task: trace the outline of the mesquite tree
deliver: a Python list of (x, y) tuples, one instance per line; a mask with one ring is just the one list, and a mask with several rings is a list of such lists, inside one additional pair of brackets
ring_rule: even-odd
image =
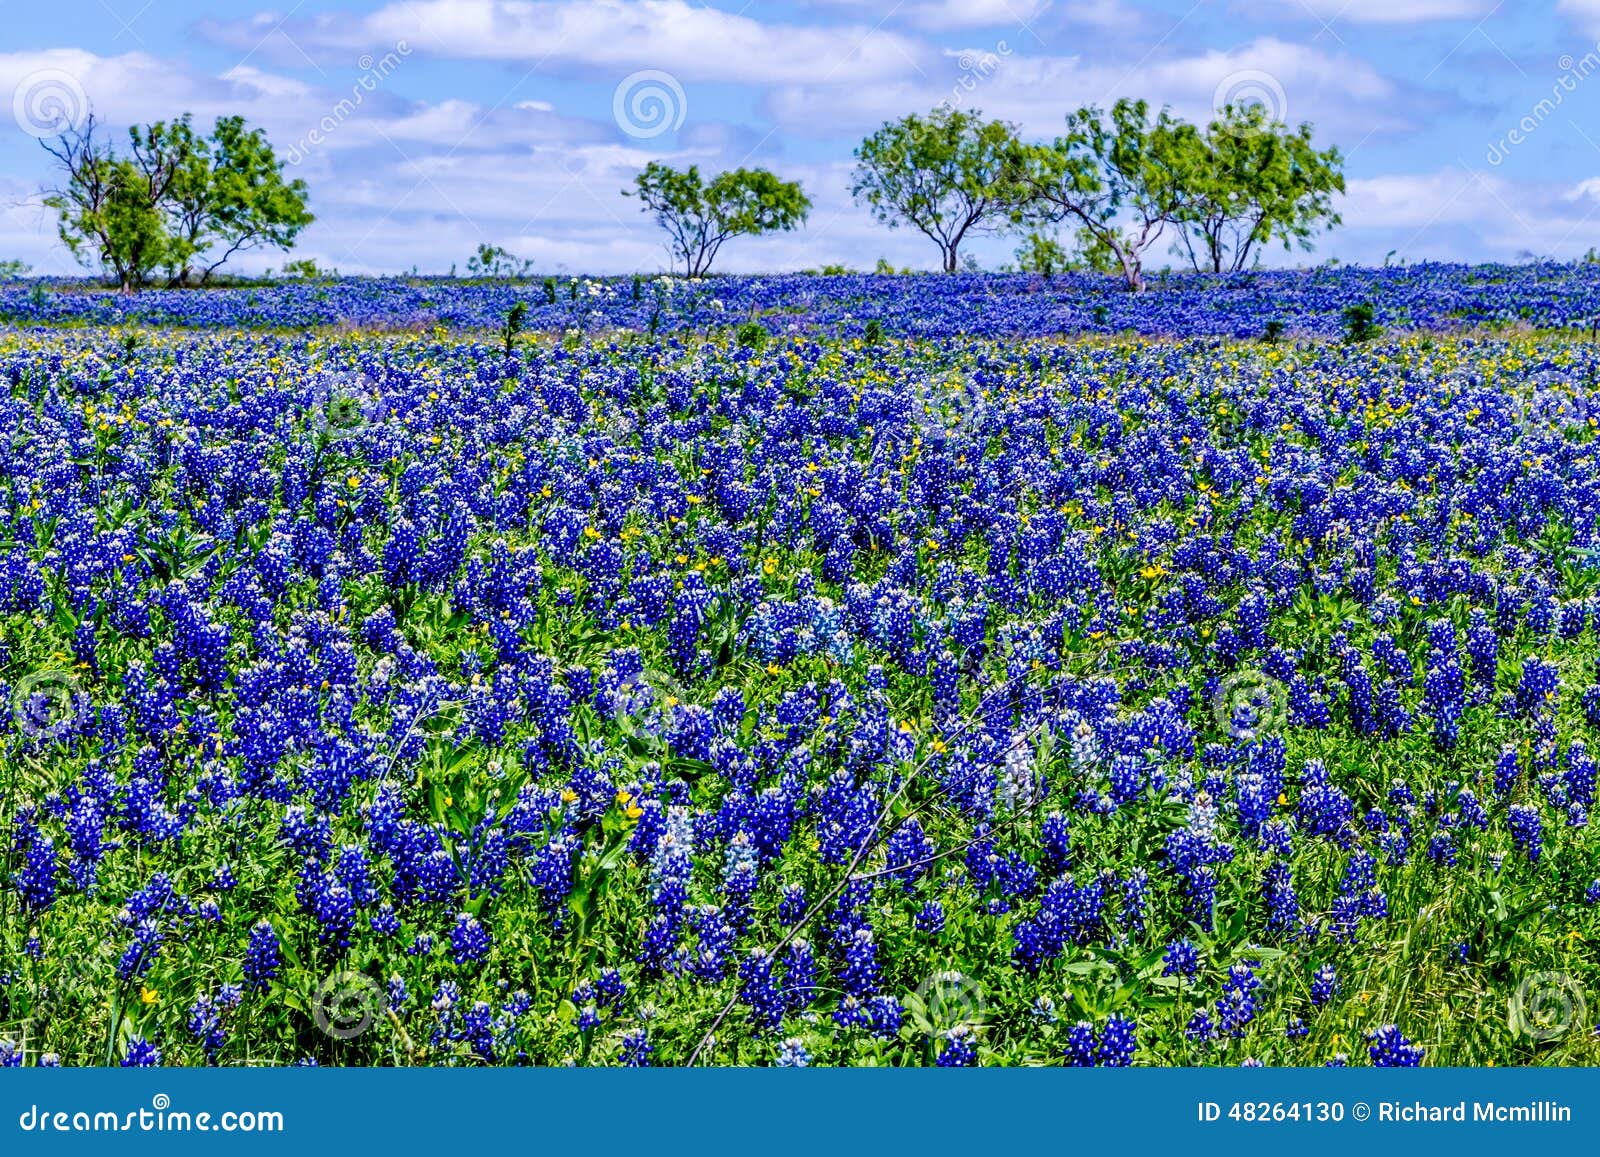
[(643, 211), (652, 212), (658, 224), (668, 233), (670, 253), (690, 277), (706, 274), (723, 244), (733, 237), (792, 230), (804, 221), (812, 204), (798, 183), (783, 181), (767, 170), (741, 168), (721, 173), (706, 182), (694, 165), (682, 171), (652, 160), (635, 178), (635, 190), (623, 194), (640, 198)]
[(883, 125), (857, 147), (852, 194), (881, 222), (893, 228), (907, 223), (938, 244), (945, 273), (959, 269), (959, 247), (969, 235), (1005, 230), (1029, 194), (1021, 180), (1023, 151), (1014, 126), (1002, 121), (985, 121), (978, 111), (966, 112), (944, 105), (924, 117), (914, 114)]

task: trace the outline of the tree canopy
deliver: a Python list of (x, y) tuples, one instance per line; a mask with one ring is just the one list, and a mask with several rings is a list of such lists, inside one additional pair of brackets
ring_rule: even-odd
[(707, 273), (723, 244), (731, 238), (792, 230), (805, 221), (812, 204), (798, 183), (783, 181), (768, 170), (739, 168), (718, 174), (708, 181), (703, 179), (696, 165), (680, 170), (652, 160), (636, 177), (634, 190), (624, 194), (640, 198), (642, 210), (653, 213), (658, 224), (666, 231), (673, 260), (691, 277)]
[(969, 112), (943, 105), (926, 116), (912, 114), (883, 126), (857, 147), (852, 194), (889, 228), (909, 224), (939, 245), (945, 272), (959, 269), (959, 247), (969, 235), (1003, 230), (1028, 196), (1028, 188), (1020, 182), (1023, 151), (1015, 127), (1004, 121), (986, 120), (976, 110)]
[(130, 128), (128, 152), (121, 153), (98, 137), (94, 118), (43, 145), (55, 162), (59, 183), (46, 191), (45, 204), (57, 213), (59, 236), (80, 263), (99, 267), (125, 291), (147, 285), (159, 271), (165, 274), (167, 286), (205, 282), (236, 253), (260, 247), (290, 250), (300, 231), (314, 219), (306, 207), (307, 188), (302, 180), (287, 180), (265, 134), (236, 116), (218, 118), (209, 138), (196, 133), (187, 114), (175, 120)]
[(1227, 106), (1210, 123), (1199, 141), (1201, 152), (1188, 179), (1189, 196), (1177, 216), (1181, 251), (1197, 271), (1236, 272), (1247, 267), (1253, 253), (1276, 239), (1286, 248), (1312, 249), (1312, 238), (1321, 228), (1339, 225), (1341, 218), (1332, 208), (1332, 194), (1345, 192), (1341, 155), (1337, 147), (1319, 151), (1312, 143), (1312, 126), (1306, 122), (1294, 129), (1272, 119), (1261, 105)]
[(1018, 216), (1025, 218), (1075, 222), (1090, 245), (1110, 253), (1130, 290), (1144, 287), (1143, 257), (1194, 196), (1193, 187), (1201, 157), (1197, 130), (1163, 109), (1152, 119), (1146, 102), (1121, 99), (1107, 113), (1091, 105), (1068, 115), (1066, 133), (1050, 144), (1028, 149), (1027, 179), (1032, 195)]
[[(1315, 148), (1309, 123), (1293, 129), (1275, 120), (1260, 106), (1225, 106), (1203, 131), (1164, 108), (1153, 114), (1144, 100), (1120, 99), (1106, 111), (1090, 105), (1068, 115), (1065, 132), (1048, 144), (1023, 144), (1012, 125), (946, 106), (886, 123), (857, 147), (852, 194), (891, 229), (908, 224), (938, 243), (945, 271), (960, 269), (960, 245), (971, 234), (1022, 229), (1026, 236), (1017, 263), (1028, 269), (1089, 268), (1117, 273), (1132, 291), (1143, 288), (1145, 256), (1162, 237), (1175, 238), (1174, 249), (1201, 271), (1225, 272), (1241, 270), (1270, 240), (1307, 249), (1318, 230), (1340, 224), (1331, 199), (1344, 188), (1339, 150)], [(1054, 237), (1052, 228), (1063, 223), (1071, 224), (1077, 252), (1069, 254)]]

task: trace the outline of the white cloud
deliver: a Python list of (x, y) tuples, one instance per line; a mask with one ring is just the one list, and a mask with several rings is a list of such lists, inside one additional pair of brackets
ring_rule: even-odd
[(1453, 168), (1420, 175), (1393, 175), (1347, 180), (1347, 192), (1340, 210), (1345, 220), (1364, 228), (1418, 228), (1475, 222), (1499, 214), (1498, 201), (1518, 199), (1507, 182), (1496, 176)]
[(1600, 219), (1600, 177), (1571, 185), (1559, 182), (1517, 181), (1489, 172), (1452, 166), (1427, 173), (1352, 179), (1340, 210), (1358, 245), (1362, 238), (1382, 238), (1405, 257), (1479, 260), (1514, 259), (1530, 254), (1571, 259), (1591, 240)]
[(945, 79), (897, 80), (839, 88), (801, 85), (780, 86), (770, 94), (770, 113), (785, 127), (796, 133), (860, 132), (901, 111), (924, 110), (945, 101), (1017, 122), (1028, 135), (1050, 136), (1060, 131), (1066, 113), (1086, 103), (1104, 105), (1122, 97), (1144, 97), (1156, 106), (1170, 104), (1177, 115), (1201, 122), (1212, 114), (1219, 92), (1265, 96), (1284, 120), (1313, 120), (1321, 139), (1360, 138), (1371, 132), (1394, 133), (1413, 127), (1412, 109), (1421, 99), (1354, 57), (1266, 36), (1232, 50), (1154, 59), (1132, 69), (1090, 56), (1033, 56), (1016, 53), (999, 58), (979, 50), (959, 54), (960, 60), (991, 60), (978, 74), (968, 70)]
[(987, 28), (1003, 31), (1031, 27), (1047, 18), (1048, 22), (1098, 27), (1125, 27), (1137, 21), (1138, 15), (1122, 0), (924, 0), (894, 6), (881, 0), (811, 0), (814, 7), (856, 12), (866, 19), (905, 24), (936, 30)]
[[(1254, 12), (1279, 18), (1316, 20), (1333, 24), (1344, 22), (1363, 24), (1401, 24), (1453, 20), (1478, 20), (1491, 14), (1498, 5), (1492, 0), (1298, 0), (1294, 3), (1263, 3), (1258, 0), (1251, 0), (1247, 7)], [(1575, 0), (1581, 4), (1593, 0)]]
[(639, 69), (662, 69), (682, 81), (801, 82), (829, 76), (841, 82), (914, 73), (925, 46), (894, 32), (870, 26), (806, 26), (762, 23), (752, 17), (694, 5), (680, 0), (408, 0), (366, 14), (326, 13), (301, 21), (264, 13), (244, 22), (204, 21), (201, 32), (223, 44), (294, 61), (380, 51), (402, 43), (411, 51), (438, 57), (506, 61), (532, 68), (573, 69), (620, 74)]
[(1587, 32), (1594, 35), (1600, 35), (1600, 0), (1559, 0), (1557, 10), (1566, 15)]

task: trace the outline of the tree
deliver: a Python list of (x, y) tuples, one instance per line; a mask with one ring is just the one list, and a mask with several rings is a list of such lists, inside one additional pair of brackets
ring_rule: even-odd
[(85, 265), (98, 264), (125, 292), (144, 284), (163, 259), (167, 240), (158, 206), (173, 176), (165, 160), (149, 169), (150, 157), (130, 159), (121, 157), (96, 137), (97, 122), (91, 114), (80, 127), (44, 144), (63, 176), (62, 185), (45, 191), (44, 204), (58, 213), (58, 235), (77, 261)]
[(1028, 232), (1015, 252), (1019, 272), (1043, 274), (1047, 277), (1058, 273), (1084, 271), (1120, 275), (1120, 265), (1112, 252), (1085, 229), (1079, 227), (1075, 236), (1076, 249), (1068, 250), (1055, 234), (1036, 230)]
[(1014, 126), (1002, 121), (985, 121), (977, 110), (966, 112), (943, 104), (925, 117), (914, 114), (885, 124), (853, 151), (857, 162), (851, 191), (858, 203), (864, 203), (878, 220), (892, 228), (908, 223), (940, 246), (944, 272), (955, 272), (959, 267), (959, 248), (966, 236), (1003, 230), (1029, 193), (1020, 181), (1023, 149)]
[(124, 156), (97, 138), (95, 118), (44, 144), (62, 180), (46, 191), (45, 204), (57, 212), (59, 235), (80, 264), (100, 266), (125, 292), (148, 284), (156, 270), (166, 270), (168, 287), (195, 282), (203, 284), (234, 254), (261, 246), (289, 250), (300, 231), (314, 219), (305, 207), (306, 189), (303, 180), (284, 181), (282, 167), (261, 129), (248, 129), (241, 117), (219, 117), (209, 139), (194, 133), (189, 115), (129, 130), (129, 152)]
[(533, 261), (519, 259), (503, 247), (484, 243), (478, 246), (476, 252), (467, 262), (468, 274), (473, 277), (505, 279), (530, 276), (533, 271)]
[(722, 245), (731, 238), (792, 230), (805, 220), (812, 204), (797, 182), (785, 182), (767, 170), (741, 168), (720, 173), (707, 183), (694, 165), (682, 171), (652, 160), (635, 178), (635, 190), (623, 194), (640, 198), (642, 211), (652, 212), (658, 224), (667, 231), (673, 261), (682, 263), (688, 276), (701, 276), (708, 271)]
[(1019, 272), (1041, 274), (1047, 277), (1066, 271), (1071, 267), (1071, 259), (1055, 235), (1036, 230), (1027, 233), (1014, 253)]
[(1178, 214), (1181, 249), (1196, 271), (1236, 272), (1246, 267), (1253, 253), (1276, 238), (1286, 248), (1312, 249), (1312, 238), (1321, 228), (1339, 225), (1341, 216), (1332, 211), (1332, 194), (1345, 192), (1341, 155), (1337, 147), (1319, 151), (1312, 145), (1312, 125), (1303, 122), (1296, 130), (1274, 119), (1260, 105), (1228, 106), (1209, 124), (1202, 139), (1203, 156), (1192, 177), (1191, 197)]
[(187, 114), (169, 128), (158, 122), (144, 131), (146, 143), (166, 132), (167, 146), (175, 155), (175, 173), (167, 208), (172, 242), (167, 264), (171, 272), (171, 284), (184, 284), (196, 275), (202, 285), (235, 254), (260, 247), (289, 251), (300, 231), (315, 220), (306, 207), (307, 186), (301, 179), (284, 180), (283, 167), (262, 130), (247, 128), (242, 116), (218, 117), (209, 140), (198, 137), (190, 129)]
[(1033, 195), (1018, 215), (1027, 220), (1075, 220), (1086, 241), (1112, 255), (1130, 291), (1144, 288), (1143, 256), (1188, 204), (1202, 150), (1196, 129), (1163, 110), (1151, 121), (1146, 102), (1121, 99), (1106, 113), (1091, 105), (1067, 116), (1067, 133), (1048, 145), (1034, 147), (1028, 151), (1027, 180)]

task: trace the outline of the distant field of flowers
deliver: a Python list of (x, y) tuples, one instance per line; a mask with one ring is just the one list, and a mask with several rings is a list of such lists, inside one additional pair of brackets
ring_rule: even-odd
[(1600, 719), (1600, 270), (1549, 266), (1391, 268), (1173, 281), (1133, 296), (1091, 277), (801, 277), (491, 283), (361, 282), (123, 296), (27, 286), (0, 290), (0, 848), (0, 1064), (1483, 1065), (1600, 1064), (1600, 840), (1594, 834)]
[(14, 326), (138, 324), (189, 328), (238, 327), (296, 330), (319, 326), (466, 330), (499, 327), (514, 303), (526, 306), (528, 327), (541, 331), (695, 333), (754, 320), (773, 333), (822, 333), (858, 338), (873, 321), (900, 338), (988, 337), (1130, 332), (1151, 336), (1257, 337), (1280, 330), (1292, 336), (1339, 337), (1343, 309), (1366, 302), (1374, 306), (1378, 325), (1433, 331), (1480, 325), (1588, 329), (1600, 316), (1600, 266), (1586, 264), (1422, 265), (1376, 269), (1345, 268), (1224, 275), (1152, 276), (1147, 292), (1128, 294), (1119, 279), (1093, 274), (1024, 275), (786, 275), (694, 279), (639, 276), (602, 279), (563, 276), (512, 282), (428, 278), (291, 282), (236, 290), (105, 292), (86, 282), (0, 285), (0, 321)]

